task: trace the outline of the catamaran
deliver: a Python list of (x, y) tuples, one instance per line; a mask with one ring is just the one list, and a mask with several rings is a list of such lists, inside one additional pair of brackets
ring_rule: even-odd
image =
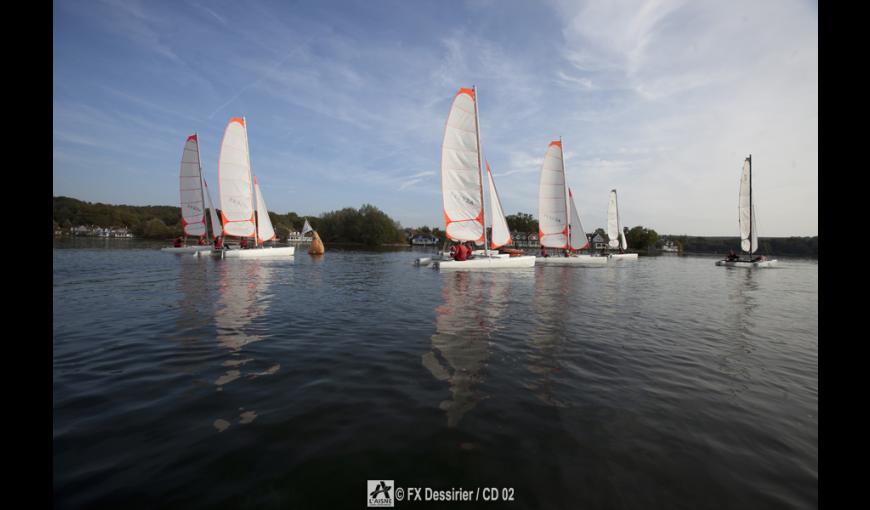
[(752, 191), (752, 177), (751, 154), (744, 161), (743, 170), (740, 183), (738, 212), (741, 241), (741, 249), (747, 254), (744, 260), (735, 255), (716, 262), (716, 266), (755, 268), (773, 267), (777, 264), (777, 260), (767, 258), (763, 256), (752, 258), (752, 254), (758, 249), (758, 235), (756, 225), (756, 217)]
[[(448, 239), (459, 242), (471, 241), (478, 245), (483, 244), (484, 249), (473, 251), (470, 260), (447, 260), (442, 256), (440, 260), (432, 260), (435, 267), (442, 270), (453, 269), (485, 269), (534, 267), (535, 256), (514, 256), (489, 251), (513, 243), (503, 212), (488, 162), (486, 162), (489, 193), (489, 220), (492, 235), (487, 235), (487, 217), (484, 206), (484, 191), (479, 129), (479, 119), (476, 88), (460, 88), (454, 98), (445, 127), (441, 155), (441, 167), (443, 210), (446, 225), (445, 232)], [(418, 263), (423, 265), (427, 262), (420, 259)]]
[(295, 252), (295, 247), (270, 247), (262, 245), (276, 237), (262, 193), (251, 167), (246, 124), (245, 118), (236, 117), (229, 120), (221, 144), (218, 166), (219, 192), (221, 203), (221, 223), (225, 237), (254, 238), (254, 247), (247, 249), (225, 249), (214, 252), (226, 258), (252, 258), (293, 256)]
[(610, 193), (610, 198), (608, 210), (608, 227), (609, 247), (612, 249), (619, 249), (620, 253), (611, 253), (609, 257), (615, 260), (638, 259), (638, 253), (623, 253), (628, 248), (627, 243), (619, 216), (616, 189), (612, 189)]
[[(197, 133), (188, 137), (184, 147), (180, 170), (180, 202), (181, 220), (185, 237), (190, 236), (204, 238), (208, 242), (206, 219), (205, 215), (206, 201), (211, 213), (212, 237), (221, 236), (221, 230), (202, 172)], [(204, 245), (200, 245), (162, 248), (162, 251), (174, 253), (193, 253), (212, 250), (210, 242)]]
[(575, 254), (569, 252), (576, 250), (581, 250), (589, 246), (589, 242), (583, 229), (571, 190), (567, 185), (562, 144), (561, 139), (549, 143), (545, 154), (540, 176), (538, 201), (539, 205), (539, 241), (542, 247), (565, 250), (567, 257), (555, 253), (547, 257), (541, 256), (536, 257), (535, 265), (543, 265), (599, 266), (607, 263), (607, 257)]

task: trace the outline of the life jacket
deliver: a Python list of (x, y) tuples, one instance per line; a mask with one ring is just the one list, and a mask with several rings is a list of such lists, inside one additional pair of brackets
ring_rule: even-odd
[(470, 253), (470, 249), (463, 245), (459, 245), (455, 256), (455, 260), (459, 261), (463, 261), (467, 260)]

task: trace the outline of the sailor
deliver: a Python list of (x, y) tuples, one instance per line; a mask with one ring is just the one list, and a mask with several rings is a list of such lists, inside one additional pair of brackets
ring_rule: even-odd
[(547, 252), (545, 247), (542, 244), (541, 249), (541, 256), (543, 257), (547, 257), (549, 256)]
[(198, 245), (202, 246), (206, 245), (205, 237), (204, 236), (200, 236), (198, 241)]
[(179, 235), (175, 240), (174, 243), (174, 247), (179, 248), (177, 247), (182, 247), (183, 244), (181, 235), (180, 237)]
[(214, 249), (217, 250), (221, 250), (223, 246), (222, 236), (216, 236), (214, 239)]
[(245, 249), (249, 248), (248, 247), (248, 241), (246, 237), (242, 237), (240, 241), (240, 248)]

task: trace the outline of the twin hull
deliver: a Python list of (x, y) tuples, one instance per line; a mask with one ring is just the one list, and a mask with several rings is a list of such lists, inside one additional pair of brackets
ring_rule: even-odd
[(535, 266), (535, 256), (526, 256), (512, 257), (500, 254), (488, 257), (476, 257), (465, 261), (447, 260), (433, 260), (435, 267), (442, 270), (454, 269), (458, 270), (477, 269), (525, 268), (530, 268)]
[(212, 247), (208, 245), (195, 245), (197, 246), (177, 247), (166, 247), (161, 249), (161, 251), (165, 252), (182, 254), (187, 253), (191, 253), (207, 251), (211, 251)]
[(607, 261), (607, 257), (600, 256), (580, 255), (567, 257), (561, 256), (537, 257), (535, 264), (539, 266), (599, 266), (606, 265)]
[(775, 267), (777, 264), (777, 260), (768, 260), (756, 262), (740, 261), (733, 261), (721, 260), (716, 262), (716, 266), (732, 267), (753, 268), (760, 268)]

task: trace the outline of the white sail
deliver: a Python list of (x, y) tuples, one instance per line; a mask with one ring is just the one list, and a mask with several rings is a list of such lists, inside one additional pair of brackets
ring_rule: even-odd
[(252, 175), (250, 166), (248, 140), (244, 118), (231, 118), (225, 130), (221, 145), (218, 163), (219, 191), (221, 207), (221, 219), (223, 230), (226, 235), (244, 237), (251, 237), (255, 236), (254, 202), (252, 188)]
[(305, 222), (303, 228), (300, 235), (304, 235), (308, 232), (314, 231), (306, 217)]
[(754, 253), (758, 248), (758, 244), (757, 229), (755, 223), (755, 212), (753, 200), (751, 198), (751, 164), (749, 158), (745, 158), (740, 184), (739, 201), (739, 220), (741, 243), (741, 247), (743, 251), (748, 252)]
[(588, 246), (589, 244), (585, 231), (583, 229), (580, 218), (573, 199), (573, 195), (569, 187), (568, 191), (569, 195), (570, 223), (569, 222), (570, 241), (570, 245), (572, 249), (579, 250)]
[(611, 190), (608, 210), (607, 233), (609, 240), (608, 244), (612, 248), (616, 248), (620, 246), (620, 237), (621, 227), (619, 224), (617, 203), (616, 190)]
[(496, 249), (512, 242), (509, 229), (502, 209), (489, 164), (486, 163), (490, 197), (490, 215), (492, 226), (492, 230), (490, 242), (490, 249)]
[(205, 235), (206, 231), (200, 161), (197, 134), (192, 134), (186, 141), (181, 162), (180, 173), (180, 195), (181, 217), (184, 234), (192, 236), (200, 236)]
[(257, 231), (258, 244), (274, 239), (276, 235), (268, 213), (268, 210), (258, 184), (255, 176), (254, 179), (254, 188), (257, 205)]
[(211, 198), (207, 183), (204, 179), (203, 183), (205, 191), (205, 197), (207, 202), (207, 206), (210, 212), (210, 216), (212, 228), (212, 237), (214, 238), (222, 235), (222, 229), (217, 213), (216, 209)]
[(441, 172), (443, 207), (446, 226), (445, 231), (448, 238), (457, 241), (469, 241), (482, 242), (484, 238), (484, 212), (482, 200), (482, 184), (480, 174), (480, 159), (477, 129), (477, 117), (475, 103), (475, 93), (473, 89), (461, 88), (454, 98), (445, 127), (441, 153)]
[(539, 205), (539, 239), (542, 246), (554, 248), (568, 248), (568, 218), (565, 173), (561, 141), (554, 141), (549, 144), (545, 154), (540, 177), (538, 201)]

